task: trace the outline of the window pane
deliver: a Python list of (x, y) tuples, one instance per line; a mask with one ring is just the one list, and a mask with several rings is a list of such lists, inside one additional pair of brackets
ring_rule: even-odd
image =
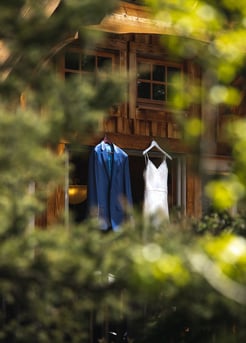
[(78, 53), (66, 52), (65, 55), (65, 68), (68, 69), (79, 70), (79, 55)]
[(164, 82), (165, 80), (165, 67), (160, 65), (154, 65), (153, 68), (153, 80), (157, 81), (161, 81)]
[(150, 84), (148, 83), (142, 82), (138, 82), (138, 98), (145, 98), (150, 99), (151, 97), (150, 88)]
[(181, 71), (179, 68), (173, 67), (168, 67), (167, 72), (167, 80), (169, 83), (172, 82), (178, 82), (180, 81)]
[(96, 57), (92, 55), (83, 55), (82, 58), (82, 68), (81, 66), (82, 71), (92, 72), (95, 71), (95, 67)]
[(112, 58), (108, 57), (98, 56), (97, 59), (97, 66), (98, 70), (104, 69), (106, 68), (112, 70)]
[(138, 77), (139, 79), (150, 80), (151, 78), (151, 65), (146, 63), (139, 63), (138, 66)]
[(164, 101), (165, 99), (165, 86), (163, 85), (157, 84), (153, 84), (153, 100), (155, 100)]

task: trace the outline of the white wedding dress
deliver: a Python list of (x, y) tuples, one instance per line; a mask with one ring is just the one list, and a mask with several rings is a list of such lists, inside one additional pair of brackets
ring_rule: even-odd
[(167, 184), (168, 176), (168, 169), (165, 157), (158, 167), (149, 159), (148, 153), (145, 156), (146, 168), (144, 172), (145, 190), (144, 194), (144, 198), (143, 211), (145, 215), (152, 215), (158, 213), (162, 214), (167, 220), (169, 218), (168, 199), (168, 188)]

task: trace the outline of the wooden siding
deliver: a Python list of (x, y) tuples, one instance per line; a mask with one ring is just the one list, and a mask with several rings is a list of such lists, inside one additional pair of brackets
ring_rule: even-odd
[[(173, 57), (170, 57), (164, 46), (160, 42), (160, 36), (151, 34), (115, 34), (109, 33), (106, 38), (96, 49), (104, 51), (109, 50), (117, 56), (117, 66), (124, 75), (129, 75), (128, 95), (128, 102), (111, 108), (106, 119), (100, 124), (100, 128), (98, 133), (86, 142), (82, 138), (80, 143), (89, 146), (94, 146), (107, 134), (108, 138), (123, 149), (142, 152), (150, 143), (152, 139), (156, 139), (161, 146), (172, 155), (185, 156), (187, 163), (185, 192), (186, 196), (186, 206), (185, 213), (189, 216), (200, 216), (202, 212), (202, 184), (200, 175), (195, 173), (193, 164), (194, 158), (192, 150), (184, 144), (183, 138), (176, 119), (177, 112), (166, 104), (159, 106), (153, 103), (140, 103), (137, 99), (137, 89), (135, 75), (136, 75), (137, 61), (138, 56), (148, 59), (154, 59), (166, 61), (173, 61)], [(226, 158), (230, 159), (230, 153), (228, 146), (224, 140), (223, 129), (225, 122), (233, 118), (227, 115), (221, 115), (217, 109), (217, 114), (213, 121), (212, 129), (210, 129), (211, 125), (209, 113), (211, 113), (207, 105), (201, 102), (190, 106), (187, 110), (178, 114), (184, 116), (184, 118), (192, 118), (197, 117), (202, 119), (205, 125), (208, 124), (206, 134), (203, 138), (207, 140), (213, 147), (213, 158), (224, 156)], [(180, 63), (182, 69), (186, 76), (186, 80), (185, 89), (187, 90), (190, 83), (194, 82), (198, 83), (202, 83), (202, 76), (199, 67), (191, 60), (183, 61), (175, 59), (174, 63)], [(79, 39), (72, 46), (79, 48)], [(57, 197), (61, 196), (58, 189)], [(58, 198), (54, 197), (53, 202)]]

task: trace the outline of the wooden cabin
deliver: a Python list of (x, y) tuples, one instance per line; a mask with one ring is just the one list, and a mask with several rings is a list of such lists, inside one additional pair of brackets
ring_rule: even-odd
[[(162, 148), (172, 156), (172, 160), (168, 160), (168, 201), (170, 212), (181, 215), (199, 217), (206, 210), (207, 204), (203, 191), (205, 178), (195, 172), (192, 163), (197, 158), (191, 148), (185, 145), (182, 135), (175, 119), (176, 109), (170, 106), (169, 98), (172, 87), (172, 76), (175, 75), (181, 79), (185, 73), (187, 80), (184, 86), (184, 94), (189, 91), (189, 81), (204, 82), (203, 75), (195, 60), (188, 58), (184, 60), (170, 55), (165, 46), (165, 41), (173, 32), (152, 20), (147, 8), (132, 1), (121, 1), (118, 9), (111, 15), (103, 19), (94, 29), (106, 31), (106, 39), (92, 51), (83, 51), (79, 39), (75, 39), (62, 50), (57, 57), (58, 72), (66, 78), (73, 74), (82, 74), (89, 71), (96, 71), (102, 64), (107, 63), (114, 70), (119, 70), (125, 75), (131, 73), (134, 77), (129, 78), (128, 97), (127, 102), (111, 108), (108, 119), (103, 122), (99, 134), (86, 143), (82, 143), (74, 148), (67, 142), (61, 142), (59, 149), (68, 152), (68, 165), (73, 162), (75, 169), (71, 174), (67, 169), (67, 182), (64, 189), (59, 189), (53, 198), (49, 199), (47, 212), (42, 221), (49, 224), (54, 221), (64, 209), (68, 215), (72, 212), (77, 221), (82, 221), (86, 215), (86, 191), (80, 200), (67, 195), (73, 185), (78, 185), (85, 190), (87, 182), (88, 158), (90, 148), (98, 144), (105, 134), (111, 141), (127, 152), (129, 159), (132, 189), (134, 205), (141, 210), (143, 200), (144, 190), (143, 172), (145, 165), (142, 153), (154, 138)], [(211, 148), (206, 151), (200, 165), (200, 169), (209, 177), (215, 174), (224, 174), (230, 172), (231, 162), (230, 152), (223, 138), (223, 124), (233, 119), (231, 115), (221, 112), (217, 108), (212, 111), (202, 99), (200, 104), (194, 104), (180, 114), (186, 118), (201, 118), (206, 128), (203, 139), (210, 143)]]

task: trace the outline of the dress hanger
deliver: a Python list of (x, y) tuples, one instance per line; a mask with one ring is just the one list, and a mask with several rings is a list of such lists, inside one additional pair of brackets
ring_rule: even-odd
[(160, 147), (158, 143), (154, 140), (153, 139), (149, 147), (143, 151), (143, 155), (147, 154), (147, 152), (151, 150), (151, 149), (155, 147), (156, 148), (160, 151), (167, 157), (171, 160), (172, 160), (172, 157)]

